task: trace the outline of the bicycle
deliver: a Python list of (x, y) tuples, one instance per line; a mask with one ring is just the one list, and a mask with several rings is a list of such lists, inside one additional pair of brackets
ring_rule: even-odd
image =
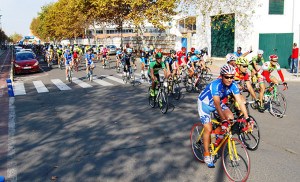
[(92, 64), (87, 65), (89, 66), (89, 69), (87, 77), (90, 82), (94, 81), (93, 80), (93, 69), (91, 65)]
[(110, 62), (108, 58), (103, 58), (104, 60), (104, 66), (103, 64), (104, 68), (104, 69), (108, 69), (106, 68), (110, 69)]
[(74, 60), (74, 64), (76, 72), (78, 72), (78, 58), (75, 58)]
[(121, 73), (124, 68), (124, 62), (120, 60), (122, 60), (121, 58), (119, 61), (119, 67), (116, 62), (116, 71), (117, 73)]
[(62, 58), (60, 58), (60, 62), (59, 67), (62, 71), (63, 68), (64, 62), (64, 59)]
[(123, 75), (123, 80), (126, 85), (129, 81), (134, 87), (136, 81), (135, 80), (135, 73), (133, 69), (132, 70), (131, 66), (129, 66), (126, 76)]
[(160, 109), (161, 113), (166, 114), (168, 110), (168, 99), (167, 95), (165, 91), (165, 86), (167, 86), (166, 83), (162, 82), (154, 81), (157, 83), (160, 83), (158, 84), (157, 84), (155, 90), (157, 90), (157, 95), (155, 96), (151, 96), (150, 91), (152, 87), (150, 86), (148, 90), (149, 100), (149, 105), (153, 108), (154, 108), (157, 102)]
[[(272, 82), (268, 88), (267, 86), (263, 99), (262, 104), (264, 104), (264, 110), (268, 109), (267, 108), (268, 105), (270, 114), (277, 118), (282, 118), (284, 115), (286, 111), (287, 107), (287, 101), (284, 96), (281, 92), (277, 91), (277, 87), (280, 85), (284, 85), (282, 84), (272, 84)], [(259, 92), (259, 88), (255, 88), (254, 91), (258, 98)], [(252, 108), (258, 110), (258, 105), (254, 103), (254, 104), (251, 105)], [(289, 87), (285, 86), (283, 90), (284, 91)], [(252, 96), (252, 100), (256, 100), (253, 98)]]
[(203, 88), (206, 84), (206, 79), (204, 79), (203, 75), (203, 71), (198, 67), (197, 67), (194, 74), (191, 79), (190, 81), (185, 82), (185, 84), (187, 92), (192, 92), (190, 91), (194, 90), (200, 93)]
[[(215, 163), (218, 156), (218, 152), (222, 146), (222, 151), (221, 155), (223, 168), (227, 176), (233, 181), (244, 181), (248, 178), (250, 170), (250, 159), (247, 150), (243, 143), (239, 140), (233, 137), (232, 134), (231, 129), (234, 124), (238, 122), (245, 122), (242, 120), (233, 120), (229, 122), (228, 128), (223, 139), (220, 143), (216, 148), (211, 139), (210, 149), (210, 153)], [(197, 160), (204, 163), (204, 153), (203, 138), (204, 128), (202, 124), (195, 124), (191, 131), (190, 140), (193, 153)], [(212, 123), (215, 123), (216, 125), (220, 125), (219, 121), (212, 120)]]
[(180, 86), (178, 82), (178, 79), (176, 75), (173, 75), (173, 76), (169, 78), (167, 83), (168, 83), (167, 89), (167, 93), (168, 95), (170, 94), (177, 100), (179, 100), (181, 96), (181, 90)]
[[(252, 104), (256, 101), (247, 101), (246, 100), (245, 105), (247, 109), (248, 116), (250, 117), (251, 125), (251, 127), (249, 127), (249, 123), (245, 122), (240, 122), (236, 125), (233, 128), (233, 134), (237, 134), (239, 138), (243, 143), (246, 147), (248, 149), (253, 151), (257, 149), (260, 141), (260, 133), (259, 126), (256, 120), (250, 115), (249, 116), (248, 108), (248, 104)], [(233, 114), (235, 119), (236, 118), (241, 119), (245, 119), (243, 113), (239, 110), (238, 105), (235, 100), (232, 94), (231, 93), (228, 97), (226, 105), (228, 106), (230, 110)], [(214, 112), (214, 117), (220, 122), (220, 118), (218, 114)]]

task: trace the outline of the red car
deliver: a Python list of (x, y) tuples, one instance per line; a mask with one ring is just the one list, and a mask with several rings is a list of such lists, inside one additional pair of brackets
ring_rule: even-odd
[(14, 69), (16, 74), (21, 73), (35, 72), (39, 72), (40, 70), (39, 61), (38, 63), (38, 58), (35, 58), (33, 54), (34, 53), (28, 52), (19, 52), (18, 54), (17, 52), (14, 62)]

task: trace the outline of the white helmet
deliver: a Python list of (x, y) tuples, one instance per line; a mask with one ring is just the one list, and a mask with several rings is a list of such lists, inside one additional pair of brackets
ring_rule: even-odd
[(237, 57), (235, 54), (231, 53), (230, 53), (226, 55), (226, 58), (227, 62), (234, 61), (238, 58)]
[(220, 70), (220, 75), (231, 74), (235, 74), (235, 68), (232, 66), (228, 64), (226, 64), (222, 66)]
[(263, 50), (259, 50), (258, 49), (257, 54), (261, 54), (261, 55), (265, 52)]

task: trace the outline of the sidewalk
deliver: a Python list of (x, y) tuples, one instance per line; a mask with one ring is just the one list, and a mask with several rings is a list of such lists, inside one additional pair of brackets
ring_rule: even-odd
[[(297, 74), (293, 73), (289, 73), (290, 69), (283, 68), (281, 69), (285, 79), (285, 81), (290, 82), (288, 81), (296, 82), (300, 82), (300, 73), (298, 73), (298, 77), (297, 78)], [(219, 74), (220, 68), (222, 66), (227, 63), (226, 59), (214, 59), (212, 65), (209, 65), (209, 66), (211, 70), (214, 74)], [(271, 75), (275, 76), (277, 79), (281, 80), (277, 72), (275, 71), (273, 71), (273, 73)], [(248, 73), (250, 73), (249, 71), (248, 69)]]

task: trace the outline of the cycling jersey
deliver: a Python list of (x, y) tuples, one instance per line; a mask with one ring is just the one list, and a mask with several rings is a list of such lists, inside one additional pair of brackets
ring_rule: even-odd
[(57, 52), (59, 55), (60, 57), (63, 53), (63, 51), (62, 50), (57, 50)]
[(108, 52), (109, 51), (105, 48), (103, 48), (102, 51), (103, 56), (106, 56)]
[(284, 77), (281, 70), (280, 66), (277, 62), (275, 66), (272, 65), (271, 62), (267, 61), (269, 62), (265, 62), (262, 66), (262, 67), (259, 71), (259, 72), (264, 78), (265, 79), (269, 82), (271, 82), (270, 78), (273, 78), (269, 76), (271, 75), (270, 74), (276, 69), (283, 83), (284, 81)]
[(187, 63), (187, 67), (190, 68), (192, 67), (192, 62), (197, 62), (201, 59), (199, 58), (195, 55), (193, 55), (189, 61)]
[(187, 59), (186, 54), (181, 51), (178, 51), (177, 54), (177, 60), (179, 65), (184, 64), (188, 63), (187, 62)]
[(235, 95), (240, 93), (239, 88), (236, 82), (234, 81), (231, 82), (233, 83), (229, 86), (227, 86), (222, 83), (222, 79), (218, 79), (208, 84), (205, 89), (201, 92), (198, 98), (199, 100), (215, 110), (215, 106), (213, 98), (213, 96), (219, 96), (220, 98), (220, 100), (222, 100), (226, 97), (231, 93), (232, 93)]
[(239, 85), (242, 80), (246, 81), (250, 81), (249, 74), (247, 72), (244, 74), (240, 72), (238, 68), (235, 68), (236, 72), (234, 76), (235, 81), (236, 81)]
[(148, 59), (149, 61), (149, 57), (151, 62), (152, 60), (151, 56), (149, 52), (148, 53), (144, 52), (142, 52), (140, 60), (141, 60), (141, 63), (143, 63), (147, 65), (149, 64)]
[(90, 64), (94, 64), (93, 61), (92, 57), (93, 59), (94, 57), (94, 55), (92, 54), (88, 54), (88, 52), (85, 56), (85, 59), (87, 59), (87, 64), (89, 65)]
[(152, 61), (154, 62), (151, 62), (149, 66), (148, 73), (151, 75), (150, 69), (153, 69), (153, 73), (155, 74), (159, 74), (159, 70), (162, 69), (166, 68), (165, 67), (165, 65), (163, 61), (162, 60), (160, 64), (156, 61)]
[(172, 68), (173, 63), (178, 62), (176, 57), (172, 59), (170, 56), (167, 56), (164, 61), (165, 65), (166, 65), (168, 62), (169, 66), (171, 73), (173, 69), (173, 66)]
[(78, 58), (78, 55), (75, 51), (73, 54), (73, 58), (76, 59)]
[[(253, 57), (248, 66), (248, 68), (251, 72), (254, 68), (254, 64), (259, 64), (261, 61), (263, 65), (264, 63), (265, 62), (263, 57), (259, 58), (260, 57), (256, 56), (254, 57)], [(258, 71), (257, 69), (256, 71)]]
[(64, 58), (66, 58), (66, 65), (68, 65), (72, 62), (73, 54), (71, 54), (65, 53)]
[(238, 54), (237, 52), (232, 53), (234, 54), (238, 57), (239, 57), (243, 54), (242, 53)]

